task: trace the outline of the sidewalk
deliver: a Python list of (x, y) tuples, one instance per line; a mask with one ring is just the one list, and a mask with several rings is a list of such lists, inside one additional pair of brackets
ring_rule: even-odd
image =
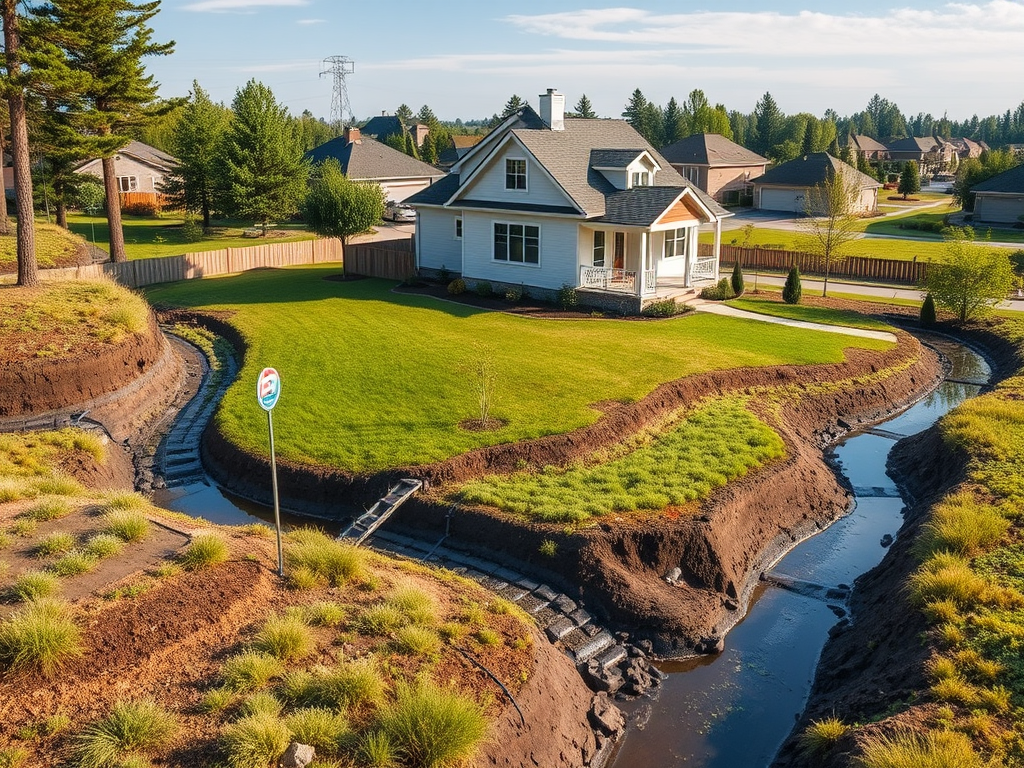
[(895, 335), (888, 332), (809, 322), (745, 311), (717, 302), (698, 300), (691, 304), (696, 311), (788, 326), (798, 328), (827, 332), (891, 342), (895, 343), (897, 339)]

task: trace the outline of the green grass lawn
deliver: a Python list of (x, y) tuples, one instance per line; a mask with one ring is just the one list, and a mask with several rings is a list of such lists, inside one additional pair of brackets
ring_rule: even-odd
[[(217, 413), (218, 425), (232, 442), (263, 452), (267, 451), (266, 418), (255, 402), (254, 383), (263, 366), (276, 366), (282, 377), (282, 396), (274, 414), (279, 454), (294, 461), (365, 471), (441, 460), (479, 446), (565, 432), (595, 422), (601, 414), (590, 405), (604, 400), (638, 400), (662, 382), (705, 371), (743, 366), (838, 362), (847, 346), (887, 349), (887, 343), (702, 314), (661, 321), (628, 322), (600, 319), (553, 321), (488, 312), (424, 297), (393, 294), (389, 281), (363, 280), (344, 283), (322, 279), (338, 272), (335, 266), (249, 272), (238, 276), (185, 282), (149, 289), (146, 295), (154, 302), (201, 308), (234, 310), (231, 320), (249, 344), (245, 366)], [(498, 375), (491, 415), (508, 423), (493, 432), (469, 432), (458, 427), (461, 421), (479, 417), (474, 367), (488, 359)]]
[(871, 330), (891, 330), (890, 326), (880, 321), (855, 312), (799, 304), (793, 305), (780, 302), (776, 299), (746, 296), (730, 300), (725, 303), (738, 309), (779, 317), (831, 325), (840, 325)]
[[(285, 224), (274, 225), (273, 229), (294, 231), (293, 236), (264, 238), (242, 237), (243, 230), (249, 227), (248, 223), (225, 221), (213, 221), (213, 231), (198, 242), (186, 242), (182, 233), (183, 218), (172, 216), (139, 217), (124, 215), (123, 226), (126, 253), (130, 260), (214, 250), (230, 247), (242, 247), (312, 239), (316, 236), (301, 225)], [(68, 221), (70, 230), (109, 252), (109, 228), (105, 217), (71, 213)]]
[[(851, 242), (848, 246), (848, 255), (892, 259), (912, 259), (916, 257), (922, 260), (942, 260), (944, 253), (944, 243), (938, 239), (930, 241), (920, 238), (908, 239), (859, 239)], [(766, 228), (756, 228), (752, 233), (749, 244), (753, 247), (771, 247), (783, 250), (802, 251), (809, 250), (808, 235), (798, 231)], [(734, 236), (740, 244), (744, 236), (741, 232), (731, 233), (723, 233), (722, 240), (723, 244), (730, 244)], [(713, 243), (713, 234), (701, 233), (700, 238), (701, 242)]]
[[(66, 231), (55, 225), (37, 221), (35, 227), (36, 251), (38, 266), (42, 268), (73, 266), (77, 263), (79, 254), (85, 247), (80, 240)], [(0, 272), (12, 272), (17, 270), (17, 251), (16, 218), (12, 216), (9, 221), (9, 235), (0, 236)]]

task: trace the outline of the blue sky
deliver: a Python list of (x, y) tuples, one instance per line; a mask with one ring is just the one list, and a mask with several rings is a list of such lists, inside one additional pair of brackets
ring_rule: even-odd
[(513, 92), (536, 105), (536, 96), (550, 86), (559, 89), (571, 106), (585, 92), (601, 116), (618, 116), (634, 87), (662, 106), (674, 95), (681, 102), (694, 87), (731, 109), (751, 111), (760, 95), (769, 90), (784, 111), (820, 114), (830, 107), (845, 115), (862, 109), (875, 92), (897, 103), (905, 113), (931, 112), (956, 119), (1000, 113), (1024, 101), (1024, 0), (967, 0), (951, 3), (904, 0), (845, 3), (781, 0), (757, 3), (734, 0), (608, 2), (551, 0), (520, 0), (516, 2), (410, 2), (404, 0), (165, 0), (153, 23), (157, 40), (176, 40), (175, 54), (146, 61), (164, 96), (186, 95), (194, 78), (217, 100), (228, 102), (250, 77), (265, 82), (291, 111), (330, 117), (331, 79), (318, 76), (328, 55), (345, 55), (355, 60), (355, 72), (348, 78), (351, 107), (357, 119), (395, 110), (403, 101), (415, 110), (427, 103), (443, 119), (487, 117), (499, 110)]

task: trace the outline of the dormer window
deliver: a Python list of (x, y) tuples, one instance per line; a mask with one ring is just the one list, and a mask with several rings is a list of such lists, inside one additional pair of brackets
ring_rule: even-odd
[(650, 185), (650, 174), (646, 171), (635, 172), (632, 173), (631, 182), (631, 187), (645, 187)]
[(527, 167), (525, 159), (506, 158), (505, 163), (505, 190), (527, 190)]

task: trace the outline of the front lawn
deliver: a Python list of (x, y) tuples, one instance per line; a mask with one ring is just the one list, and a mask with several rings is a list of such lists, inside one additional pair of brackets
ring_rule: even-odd
[[(144, 217), (123, 215), (123, 227), (126, 253), (129, 260), (176, 255), (234, 247), (246, 247), (271, 243), (290, 242), (312, 239), (316, 236), (298, 224), (275, 224), (272, 229), (278, 232), (286, 231), (290, 234), (263, 238), (243, 237), (243, 232), (251, 224), (234, 221), (214, 221), (212, 231), (197, 242), (186, 242), (182, 229), (183, 219), (173, 215)], [(109, 230), (106, 217), (72, 213), (68, 217), (68, 228), (109, 253)]]
[[(337, 266), (256, 271), (237, 276), (178, 283), (147, 290), (151, 302), (235, 312), (230, 320), (247, 341), (246, 365), (216, 414), (219, 428), (236, 444), (263, 453), (267, 452), (266, 419), (254, 400), (254, 382), (264, 366), (275, 366), (282, 376), (282, 395), (274, 416), (279, 455), (298, 462), (326, 465), (362, 472), (442, 460), (480, 446), (562, 433), (593, 423), (601, 414), (591, 405), (603, 401), (640, 399), (662, 382), (706, 371), (736, 367), (841, 362), (844, 347), (888, 348), (886, 343), (703, 314), (659, 321), (620, 321), (605, 319), (543, 320), (490, 312), (419, 296), (391, 293), (393, 283), (377, 280), (338, 282), (323, 279), (337, 273)], [(491, 415), (506, 424), (490, 433), (462, 430), (460, 422), (479, 417), (477, 370), (482, 362), (497, 373)]]
[[(880, 321), (857, 312), (800, 304), (792, 305), (781, 302), (777, 293), (773, 298), (746, 296), (730, 300), (725, 303), (738, 309), (784, 318), (830, 325), (838, 325), (871, 330), (891, 330), (890, 326)], [(829, 293), (835, 297), (839, 295)]]
[[(941, 261), (944, 257), (944, 243), (939, 240), (880, 238), (863, 238), (852, 241), (847, 247), (847, 255), (879, 258), (908, 260), (915, 259)], [(751, 234), (749, 245), (753, 247), (759, 247), (793, 251), (809, 251), (809, 236), (800, 231), (765, 228), (755, 228)], [(726, 245), (740, 245), (744, 238), (743, 233), (737, 231), (722, 234), (722, 243)], [(700, 242), (713, 243), (713, 233), (701, 233)]]

